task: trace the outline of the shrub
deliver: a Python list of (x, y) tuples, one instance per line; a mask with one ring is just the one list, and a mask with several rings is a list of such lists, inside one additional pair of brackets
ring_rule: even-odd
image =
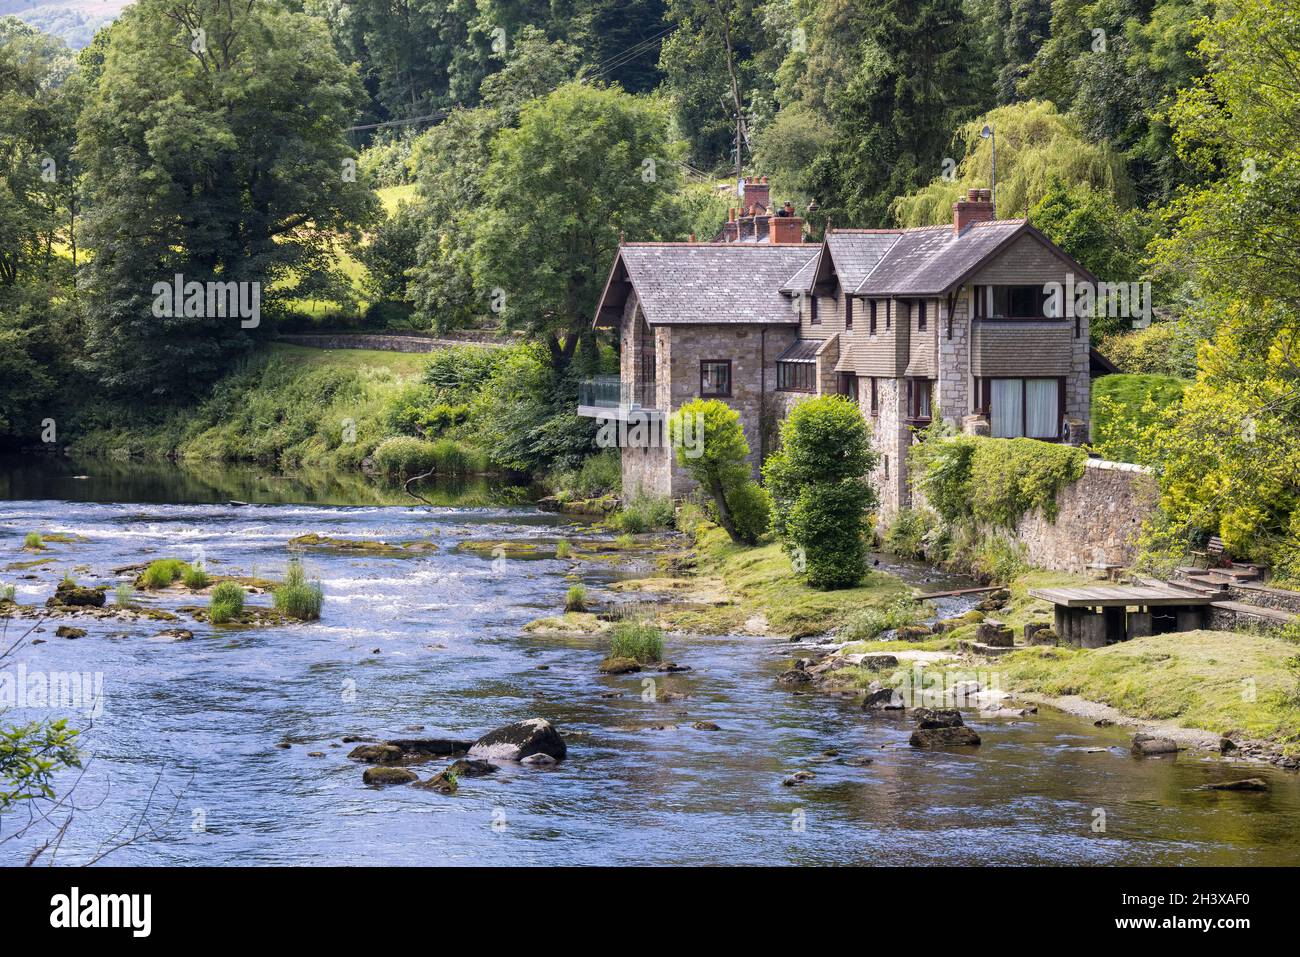
[(42, 536), (37, 532), (30, 532), (25, 535), (23, 548), (31, 550), (40, 550), (45, 548)]
[(728, 498), (732, 513), (732, 519), (738, 535), (746, 542), (757, 542), (761, 536), (767, 532), (770, 526), (772, 501), (771, 496), (766, 489), (754, 482), (748, 481), (734, 488)]
[(134, 589), (129, 583), (121, 583), (114, 589), (114, 601), (117, 606), (122, 607), (128, 607), (133, 603), (134, 597)]
[(699, 526), (708, 519), (705, 510), (698, 501), (691, 499), (685, 499), (678, 504), (674, 521), (676, 528), (688, 535), (694, 536)]
[(467, 445), (448, 438), (431, 441), (404, 436), (386, 439), (374, 452), (373, 460), (378, 471), (386, 477), (396, 479), (431, 473), (450, 475), (484, 471), (486, 466), (485, 456)]
[(911, 598), (901, 598), (888, 605), (881, 607), (870, 607), (851, 613), (841, 631), (841, 637), (847, 641), (860, 641), (873, 640), (886, 631), (894, 629), (913, 623), (921, 614), (921, 605)]
[(1163, 431), (1166, 413), (1179, 405), (1187, 384), (1179, 379), (1153, 375), (1111, 375), (1099, 378), (1093, 384), (1091, 448), (1105, 459), (1146, 465), (1155, 463), (1158, 442), (1154, 441), (1159, 431)]
[(825, 590), (852, 587), (860, 582), (867, 569), (866, 544), (863, 537), (865, 492), (863, 483), (857, 480), (845, 480), (837, 483), (817, 483), (806, 486), (798, 496), (787, 518), (787, 549), (797, 556), (801, 548), (807, 583), (814, 588)]
[(16, 588), (13, 584), (6, 583), (0, 585), (0, 601), (6, 601), (11, 602), (15, 600)]
[(883, 535), (883, 543), (885, 550), (895, 555), (908, 558), (922, 558), (926, 556), (926, 540), (933, 527), (933, 517), (925, 511), (902, 507), (896, 514), (891, 524)]
[(733, 518), (731, 501), (737, 494), (745, 496), (744, 487), (752, 482), (747, 458), (750, 452), (737, 412), (721, 401), (700, 399), (685, 404), (669, 419), (669, 432), (675, 448), (676, 460), (713, 500), (719, 524), (735, 543), (755, 545), (758, 537), (743, 534)]
[(566, 595), (565, 608), (565, 612), (582, 612), (586, 611), (587, 592), (584, 586), (580, 584), (575, 584), (570, 587)]
[(869, 430), (857, 406), (841, 396), (828, 396), (799, 403), (780, 427), (781, 450), (770, 458), (762, 470), (772, 499), (772, 525), (786, 550), (797, 562), (802, 557), (809, 586), (821, 589), (851, 587), (860, 581), (866, 570), (866, 513), (876, 505), (876, 494), (865, 478), (878, 459), (871, 447)]
[(568, 540), (562, 539), (556, 543), (556, 559), (567, 559), (571, 557), (572, 553), (572, 546)]
[(182, 572), (181, 577), (184, 584), (188, 589), (197, 590), (207, 587), (211, 580), (200, 562), (196, 563), (191, 566), (187, 566)]
[(617, 623), (611, 631), (610, 656), (632, 658), (642, 663), (652, 663), (661, 661), (663, 656), (663, 639), (661, 630), (651, 623), (630, 621)]
[(675, 511), (671, 497), (639, 494), (628, 499), (620, 510), (610, 517), (610, 524), (617, 530), (626, 534), (636, 534), (648, 531), (673, 527)]
[(221, 624), (236, 620), (241, 616), (244, 605), (244, 589), (236, 583), (227, 581), (217, 584), (212, 591), (209, 609), (209, 621), (214, 624)]
[(1145, 328), (1118, 332), (1105, 337), (1098, 349), (1124, 373), (1169, 376), (1188, 379), (1195, 377), (1198, 344), (1203, 337), (1203, 330), (1197, 330), (1193, 324), (1179, 321), (1153, 323)]
[(585, 459), (578, 468), (553, 472), (545, 480), (546, 487), (560, 499), (566, 500), (594, 498), (619, 491), (621, 487), (621, 458), (617, 449), (607, 449)]
[(164, 588), (181, 578), (188, 569), (187, 563), (178, 559), (160, 559), (150, 563), (141, 577), (141, 584), (145, 589), (152, 590)]
[(984, 540), (976, 549), (970, 563), (972, 570), (982, 577), (1001, 583), (1010, 582), (1026, 572), (1030, 566), (1025, 557), (1025, 547), (1016, 540), (1006, 535), (994, 535)]
[(289, 563), (283, 584), (273, 589), (273, 601), (275, 608), (287, 615), (305, 621), (319, 619), (323, 598), (323, 591), (319, 581), (308, 582), (304, 569), (299, 561), (294, 560)]

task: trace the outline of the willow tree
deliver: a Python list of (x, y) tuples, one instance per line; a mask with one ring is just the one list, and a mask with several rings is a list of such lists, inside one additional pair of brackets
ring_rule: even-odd
[(1054, 186), (1081, 186), (1106, 193), (1124, 204), (1131, 199), (1131, 191), (1122, 161), (1106, 145), (1087, 141), (1072, 118), (1059, 112), (1051, 102), (1037, 100), (1000, 107), (960, 127), (955, 139), (960, 156), (951, 157), (956, 164), (939, 173), (923, 188), (895, 200), (892, 207), (895, 218), (903, 226), (936, 225), (951, 221), (953, 203), (971, 187), (989, 188), (993, 179), (993, 140), (981, 137), (985, 125), (992, 127), (996, 140), (997, 210), (1000, 217), (1024, 216), (1029, 208), (1044, 198)]

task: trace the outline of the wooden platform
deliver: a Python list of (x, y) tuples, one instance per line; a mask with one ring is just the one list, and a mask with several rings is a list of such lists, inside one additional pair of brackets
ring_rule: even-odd
[(1089, 587), (1047, 588), (1029, 589), (1029, 595), (1065, 608), (1150, 607), (1208, 605), (1216, 599), (1209, 596), (1186, 591), (1168, 586), (1145, 586), (1098, 585)]

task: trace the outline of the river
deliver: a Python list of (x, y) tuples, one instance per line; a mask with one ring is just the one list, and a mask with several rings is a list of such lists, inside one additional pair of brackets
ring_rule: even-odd
[[(519, 503), (519, 493), (478, 486), (448, 490), (445, 499), (479, 504), (413, 508), (356, 482), (332, 483), (260, 472), (99, 463), (0, 462), (0, 581), (15, 584), (19, 603), (43, 603), (65, 572), (85, 583), (116, 581), (112, 568), (160, 557), (205, 558), (211, 571), (277, 576), (286, 565), (288, 540), (303, 533), (389, 540), (432, 539), (438, 551), (394, 558), (314, 552), (305, 559), (326, 593), (320, 623), (237, 631), (188, 621), (194, 641), (158, 641), (161, 623), (76, 620), (89, 634), (77, 641), (53, 637), (54, 623), (0, 664), (1, 671), (102, 673), (103, 714), (60, 713), (84, 730), (85, 772), (60, 777), (78, 807), (56, 860), (79, 864), (145, 816), (152, 829), (104, 859), (111, 864), (655, 864), (1294, 864), (1300, 861), (1300, 781), (1271, 767), (1249, 769), (1273, 785), (1267, 794), (1195, 791), (1230, 774), (1223, 762), (1187, 752), (1175, 760), (1131, 758), (1127, 732), (1050, 711), (1021, 720), (966, 719), (983, 736), (984, 746), (963, 754), (912, 751), (905, 717), (867, 714), (847, 698), (791, 694), (773, 681), (798, 648), (770, 638), (669, 636), (668, 656), (694, 670), (655, 678), (687, 699), (643, 702), (640, 675), (598, 676), (599, 641), (562, 642), (528, 635), (522, 625), (559, 609), (574, 574), (599, 595), (610, 568), (555, 560), (495, 560), (455, 549), (462, 540), (589, 538), (591, 530)], [(530, 715), (548, 718), (568, 737), (569, 757), (555, 768), (507, 767), (494, 776), (464, 779), (453, 797), (408, 787), (368, 788), (343, 736), (465, 738)], [(50, 545), (40, 568), (13, 568), (29, 531), (78, 535), (85, 541)], [(0, 864), (19, 864), (51, 830), (40, 827), (0, 845)], [(863, 768), (821, 756), (827, 749), (874, 759)], [(6, 712), (5, 724), (51, 716), (45, 708)], [(816, 776), (793, 789), (781, 782), (800, 768)], [(0, 839), (12, 835), (20, 816), (0, 819)], [(171, 593), (154, 606), (171, 609), (188, 601)], [(5, 646), (26, 627), (10, 620)], [(694, 730), (696, 721), (715, 721), (721, 731)]]

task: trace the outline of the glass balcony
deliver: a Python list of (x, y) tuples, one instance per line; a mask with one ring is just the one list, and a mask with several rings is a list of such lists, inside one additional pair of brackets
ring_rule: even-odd
[(594, 417), (625, 417), (628, 412), (640, 410), (655, 411), (655, 385), (654, 381), (633, 383), (623, 381), (619, 376), (598, 376), (579, 383), (579, 414)]

